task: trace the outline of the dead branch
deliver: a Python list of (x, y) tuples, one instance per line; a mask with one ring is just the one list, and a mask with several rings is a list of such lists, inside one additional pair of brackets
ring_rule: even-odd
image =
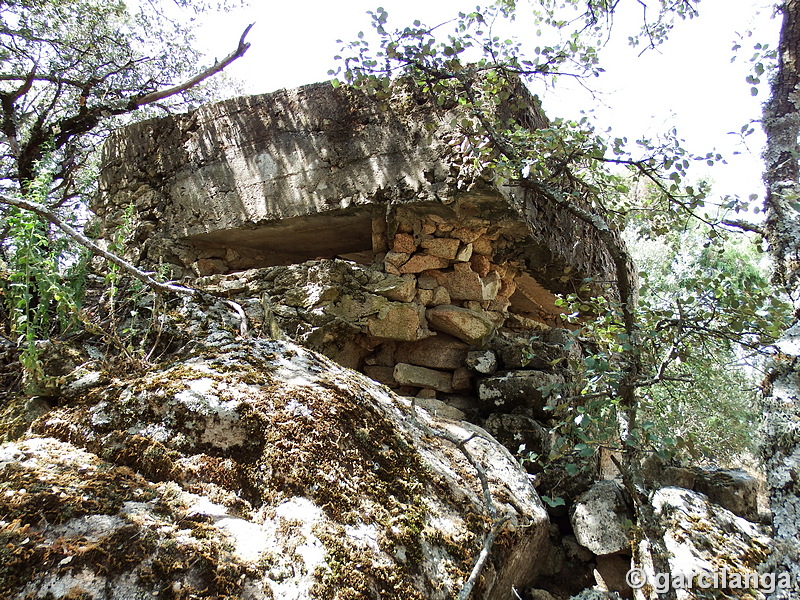
[(411, 415), (414, 422), (421, 427), (430, 435), (444, 439), (457, 447), (477, 473), (481, 486), (484, 503), (492, 521), (492, 525), (482, 544), (481, 550), (470, 574), (458, 594), (457, 600), (468, 600), (483, 568), (491, 553), (491, 549), (498, 534), (511, 518), (510, 514), (498, 517), (497, 509), (493, 500), (486, 471), (465, 446), (474, 437), (482, 437), (477, 432), (464, 439), (460, 439), (447, 431), (434, 429), (416, 418), (416, 401), (412, 398)]
[(458, 595), (457, 600), (467, 600), (471, 593), (485, 564), (489, 557), (492, 547), (497, 535), (505, 524), (510, 518), (508, 515), (494, 522), (490, 531), (485, 539), (479, 556), (467, 580)]
[(250, 47), (250, 43), (246, 43), (245, 38), (255, 23), (251, 23), (244, 31), (240, 38), (237, 48), (222, 60), (188, 80), (182, 83), (167, 89), (150, 93), (140, 97), (131, 99), (130, 104), (136, 108), (153, 103), (182, 92), (195, 86), (213, 75), (222, 71), (230, 64), (237, 59), (243, 56)]
[(0, 203), (30, 211), (45, 219), (55, 225), (71, 238), (92, 252), (103, 257), (108, 261), (118, 266), (132, 276), (144, 283), (156, 292), (165, 293), (174, 293), (182, 295), (193, 296), (197, 295), (198, 291), (193, 289), (168, 283), (163, 283), (156, 280), (151, 276), (153, 274), (141, 270), (122, 258), (102, 248), (90, 239), (62, 220), (48, 208), (41, 204), (22, 199), (5, 196), (0, 196)]

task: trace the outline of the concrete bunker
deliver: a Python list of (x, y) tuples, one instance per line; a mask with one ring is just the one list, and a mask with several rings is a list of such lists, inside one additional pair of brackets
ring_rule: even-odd
[[(519, 412), (542, 419), (544, 402), (541, 387), (565, 384), (565, 340), (557, 294), (574, 292), (586, 277), (614, 281), (611, 259), (592, 228), (526, 189), (499, 181), (476, 157), (483, 142), (466, 136), (458, 124), (467, 116), (459, 106), (432, 106), (407, 86), (397, 83), (388, 102), (379, 102), (355, 90), (322, 83), (260, 96), (244, 97), (205, 106), (193, 112), (131, 125), (115, 132), (104, 146), (100, 191), (93, 206), (108, 233), (121, 225), (133, 206), (132, 246), (136, 263), (166, 267), (173, 275), (240, 302), (254, 326), (273, 335), (286, 335), (405, 394), (423, 397), (456, 416)], [(533, 127), (549, 126), (534, 97), (526, 105), (515, 117)]]

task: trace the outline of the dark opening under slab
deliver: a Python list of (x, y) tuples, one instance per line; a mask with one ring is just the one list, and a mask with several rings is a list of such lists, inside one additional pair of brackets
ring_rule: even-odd
[(246, 248), (267, 255), (278, 255), (295, 258), (297, 262), (322, 257), (332, 257), (344, 254), (367, 252), (372, 250), (372, 211), (368, 207), (344, 212), (340, 211), (283, 219), (245, 228), (221, 230), (189, 237), (186, 241), (196, 246), (239, 248)]

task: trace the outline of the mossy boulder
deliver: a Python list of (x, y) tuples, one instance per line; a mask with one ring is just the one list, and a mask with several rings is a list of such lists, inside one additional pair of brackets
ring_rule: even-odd
[[(217, 347), (199, 346), (146, 373), (115, 378), (39, 418), (31, 428), (37, 437), (2, 447), (3, 499), (18, 509), (8, 509), (0, 531), (11, 547), (3, 598), (34, 596), (105, 598), (99, 590), (113, 589), (112, 598), (387, 598), (444, 599), (454, 597), (470, 573), (494, 521), (507, 518), (484, 569), (475, 598), (506, 599), (513, 586), (522, 587), (535, 579), (547, 538), (547, 515), (527, 477), (505, 448), (475, 425), (438, 418), (363, 376), (290, 342), (238, 338), (221, 330)], [(37, 506), (49, 507), (47, 514), (25, 509), (35, 490)], [(494, 520), (475, 464), (485, 476)]]

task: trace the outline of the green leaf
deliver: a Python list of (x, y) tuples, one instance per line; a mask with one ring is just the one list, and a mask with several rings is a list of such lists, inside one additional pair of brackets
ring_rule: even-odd
[(557, 497), (552, 497), (545, 495), (541, 495), (542, 501), (552, 508), (565, 505), (565, 500), (561, 497), (555, 496)]

